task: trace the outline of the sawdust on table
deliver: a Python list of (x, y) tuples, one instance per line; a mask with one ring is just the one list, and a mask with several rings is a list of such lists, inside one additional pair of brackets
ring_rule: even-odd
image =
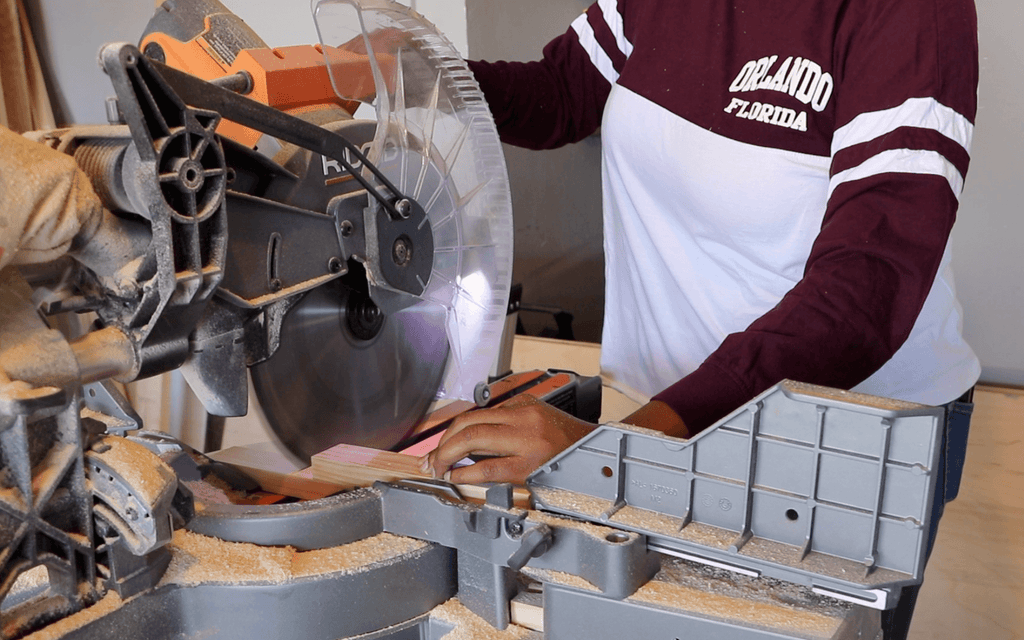
[(664, 561), (662, 569), (653, 579), (638, 589), (628, 600), (747, 625), (798, 634), (810, 638), (833, 638), (853, 606), (815, 593), (805, 587), (765, 577), (753, 578), (713, 567), (676, 559)]
[(622, 532), (620, 530), (567, 516), (561, 516), (544, 512), (536, 511), (530, 511), (527, 520), (555, 527), (569, 528), (582, 531), (595, 538), (606, 540), (609, 535)]
[(542, 583), (549, 583), (562, 586), (566, 586), (597, 593), (602, 592), (597, 586), (581, 577), (568, 573), (560, 571), (548, 569), (543, 569), (526, 566), (521, 571), (522, 574), (532, 579)]
[(322, 550), (298, 551), (292, 547), (272, 547), (225, 541), (182, 530), (176, 532), (169, 546), (173, 554), (171, 562), (159, 585), (169, 584), (190, 585), (209, 583), (237, 584), (251, 582), (282, 582), (292, 579), (335, 573), (354, 572), (360, 568), (385, 563), (427, 547), (428, 543), (410, 538), (384, 533), (347, 544)]
[(785, 381), (784, 386), (791, 391), (799, 394), (823, 399), (848, 402), (885, 410), (897, 411), (927, 408), (926, 405), (850, 391), (791, 381)]
[(544, 506), (598, 519), (605, 513), (612, 508), (614, 503), (610, 500), (599, 498), (561, 489), (539, 486), (531, 488), (535, 502)]
[(56, 640), (112, 612), (121, 606), (122, 601), (115, 591), (110, 591), (101, 599), (93, 605), (53, 623), (38, 631), (24, 637), (23, 640)]
[(442, 636), (440, 640), (523, 640), (533, 637), (538, 637), (530, 629), (510, 623), (505, 630), (497, 630), (484, 620), (472, 612), (459, 602), (456, 598), (453, 598), (434, 608), (430, 613), (431, 618), (452, 624), (455, 628), (446, 634)]
[(115, 436), (106, 436), (92, 447), (99, 453), (98, 445), (102, 450), (102, 454), (97, 456), (121, 476), (127, 485), (138, 494), (141, 502), (147, 505), (156, 503), (161, 494), (175, 479), (173, 472), (159, 458), (143, 445)]

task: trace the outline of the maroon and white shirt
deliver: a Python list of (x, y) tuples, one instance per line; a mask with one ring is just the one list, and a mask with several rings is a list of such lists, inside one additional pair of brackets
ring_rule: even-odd
[(602, 371), (616, 386), (667, 402), (693, 430), (706, 427), (781, 379), (787, 378), (931, 404), (947, 403), (962, 394), (980, 375), (979, 361), (961, 336), (961, 315), (950, 266), (949, 237), (968, 165), (976, 106), (977, 66), (976, 16), (972, 0), (599, 0), (545, 48), (543, 60), (529, 63), (470, 63), (494, 113), (503, 141), (531, 148), (551, 148), (582, 139), (601, 127), (607, 291), (602, 351)]

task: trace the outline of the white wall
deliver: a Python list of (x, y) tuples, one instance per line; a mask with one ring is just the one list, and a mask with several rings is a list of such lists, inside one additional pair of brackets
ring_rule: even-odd
[[(244, 20), (271, 46), (283, 46), (318, 42), (309, 9), (311, 3), (307, 0), (221, 0), (228, 8)], [(464, 57), (468, 48), (467, 43), (465, 0), (397, 0), (419, 12), (444, 33)]]
[(1020, 108), (1024, 100), (1024, 4), (1019, 0), (976, 0), (979, 17), (981, 72), (978, 113), (971, 161), (954, 236), (953, 250), (958, 292), (965, 309), (965, 335), (982, 360), (984, 381), (1024, 386), (1024, 212), (1024, 120)]

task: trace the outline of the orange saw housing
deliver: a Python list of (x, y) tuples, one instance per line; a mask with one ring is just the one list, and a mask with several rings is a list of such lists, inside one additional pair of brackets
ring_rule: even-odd
[[(204, 31), (189, 41), (182, 42), (165, 33), (155, 32), (146, 35), (140, 43), (140, 50), (157, 44), (163, 52), (167, 65), (208, 81), (245, 71), (251, 78), (252, 88), (246, 97), (293, 114), (339, 106), (352, 116), (362, 100), (371, 100), (376, 93), (369, 56), (319, 44), (272, 48), (266, 47), (241, 49), (234, 53), (220, 44), (208, 15)], [(253, 148), (262, 134), (255, 130), (224, 119), (218, 127), (217, 133)], [(393, 56), (376, 55), (378, 63), (384, 70), (394, 66)], [(338, 84), (337, 94), (331, 81), (331, 74)], [(348, 99), (340, 98), (339, 94), (352, 97)], [(328, 59), (332, 74), (328, 73)]]

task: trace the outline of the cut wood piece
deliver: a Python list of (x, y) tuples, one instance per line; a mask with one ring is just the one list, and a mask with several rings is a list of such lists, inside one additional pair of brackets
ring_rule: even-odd
[[(340, 444), (312, 456), (312, 473), (315, 478), (340, 485), (370, 486), (376, 481), (393, 482), (405, 479), (432, 479), (420, 470), (419, 459), (415, 456), (344, 444)], [(487, 487), (479, 485), (469, 485), (457, 484), (456, 487), (466, 500), (484, 502)], [(530, 508), (530, 493), (526, 488), (516, 487), (513, 491), (513, 501), (516, 507)]]
[(234, 447), (207, 454), (212, 459), (238, 468), (252, 477), (265, 491), (302, 499), (315, 499), (322, 498), (355, 486), (354, 484), (343, 485), (315, 477), (310, 468), (301, 468), (279, 450), (274, 443), (267, 442), (251, 445)]
[[(534, 631), (543, 632), (544, 628), (543, 621), (544, 615), (542, 603), (542, 599), (538, 593), (536, 598), (532, 597), (523, 597), (524, 594), (518, 594), (510, 603), (510, 618), (512, 623), (529, 629)], [(525, 594), (528, 596), (532, 596), (536, 594)]]

